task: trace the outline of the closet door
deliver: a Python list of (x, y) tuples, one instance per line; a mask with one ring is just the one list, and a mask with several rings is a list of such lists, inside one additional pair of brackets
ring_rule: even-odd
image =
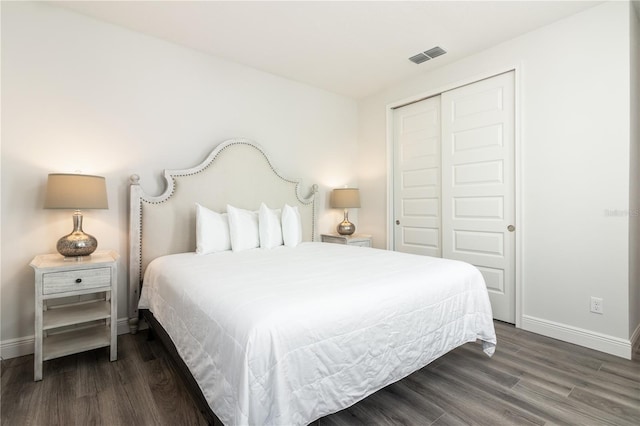
[(515, 322), (515, 232), (514, 101), (514, 75), (510, 72), (447, 92), (442, 94), (442, 257), (465, 261), (478, 267), (484, 277), (490, 295), (494, 318), (511, 323)]
[(441, 173), (440, 162), (440, 139), (441, 135), (440, 96), (436, 96), (394, 110), (394, 247), (396, 251), (440, 257), (441, 253), (440, 216), (440, 177)]

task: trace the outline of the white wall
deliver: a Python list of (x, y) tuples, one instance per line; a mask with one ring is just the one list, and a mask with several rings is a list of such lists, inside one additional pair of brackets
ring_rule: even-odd
[[(628, 211), (630, 206), (629, 7), (626, 2), (610, 2), (598, 6), (401, 84), (360, 102), (359, 124), (360, 167), (359, 183), (363, 196), (359, 222), (359, 230), (373, 234), (376, 247), (386, 247), (387, 128), (386, 107), (397, 102), (437, 93), (463, 83), (515, 68), (517, 74), (519, 161), (517, 167), (521, 178), (518, 192), (521, 221), (516, 226), (522, 249), (520, 263), (523, 327), (535, 331), (609, 351), (629, 349), (629, 222), (627, 216), (606, 216), (606, 210)], [(591, 295), (604, 298), (604, 315), (589, 313)]]
[(108, 184), (109, 210), (85, 211), (84, 230), (96, 236), (100, 247), (119, 250), (119, 318), (126, 318), (127, 216), (128, 177), (138, 172), (145, 190), (158, 193), (162, 190), (160, 175), (164, 168), (187, 168), (200, 162), (215, 145), (229, 138), (247, 137), (261, 144), (284, 175), (320, 184), (319, 232), (331, 231), (341, 217), (341, 211), (325, 209), (326, 189), (355, 183), (354, 164), (357, 146), (357, 104), (353, 100), (222, 60), (79, 15), (47, 4), (2, 2), (2, 53), (1, 264), (1, 338), (5, 357), (26, 350), (32, 342), (34, 306), (33, 272), (28, 264), (36, 254), (55, 252), (56, 239), (72, 230), (71, 212), (42, 209), (47, 173), (80, 171), (105, 176)]

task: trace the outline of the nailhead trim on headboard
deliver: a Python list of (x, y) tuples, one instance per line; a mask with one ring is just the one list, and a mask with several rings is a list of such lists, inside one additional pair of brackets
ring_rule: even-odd
[(164, 170), (164, 177), (168, 186), (160, 196), (152, 196), (145, 194), (140, 186), (140, 179), (138, 175), (132, 175), (130, 179), (131, 219), (138, 215), (136, 223), (132, 220), (130, 224), (130, 234), (138, 234), (129, 236), (130, 240), (130, 259), (129, 292), (130, 298), (129, 311), (130, 325), (132, 332), (137, 325), (137, 302), (139, 298), (139, 291), (143, 276), (143, 243), (142, 239), (143, 225), (143, 214), (142, 203), (153, 205), (165, 203), (174, 195), (176, 187), (175, 177), (184, 177), (196, 175), (203, 172), (211, 166), (222, 152), (236, 145), (246, 145), (255, 149), (263, 156), (272, 172), (283, 181), (295, 185), (295, 197), (302, 205), (311, 205), (311, 241), (315, 241), (316, 227), (315, 196), (318, 191), (318, 186), (314, 184), (311, 188), (311, 193), (308, 198), (302, 198), (299, 193), (300, 181), (287, 178), (281, 175), (273, 166), (269, 158), (261, 147), (253, 141), (246, 139), (232, 139), (221, 143), (211, 152), (203, 162), (196, 166), (188, 169), (170, 170)]

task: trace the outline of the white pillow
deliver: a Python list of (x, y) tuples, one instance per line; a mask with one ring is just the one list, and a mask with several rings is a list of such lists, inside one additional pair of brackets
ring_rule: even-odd
[(231, 249), (231, 244), (227, 214), (221, 214), (213, 211), (196, 203), (196, 253), (201, 254), (205, 254), (229, 250)]
[(227, 204), (227, 211), (229, 222), (231, 245), (232, 250), (235, 252), (259, 247), (260, 243), (259, 236), (259, 232), (258, 213), (252, 211), (236, 208)]
[(260, 247), (269, 249), (278, 246), (283, 245), (283, 239), (281, 223), (281, 209), (271, 209), (264, 203), (262, 203), (259, 210), (259, 231)]
[(284, 205), (282, 212), (282, 230), (284, 245), (290, 247), (294, 247), (302, 242), (302, 227), (300, 214), (297, 206), (292, 207), (286, 204)]

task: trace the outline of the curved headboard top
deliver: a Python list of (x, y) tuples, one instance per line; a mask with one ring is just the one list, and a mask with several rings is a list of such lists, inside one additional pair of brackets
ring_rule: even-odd
[(130, 254), (129, 311), (130, 322), (137, 322), (137, 307), (140, 285), (146, 266), (157, 257), (169, 254), (195, 251), (196, 239), (195, 204), (198, 203), (216, 212), (226, 212), (227, 204), (243, 209), (257, 210), (262, 202), (271, 208), (280, 208), (285, 204), (298, 206), (301, 215), (304, 241), (314, 241), (316, 232), (315, 197), (318, 185), (312, 185), (306, 198), (301, 194), (300, 181), (283, 177), (272, 164), (264, 150), (255, 142), (245, 139), (233, 139), (220, 143), (203, 162), (192, 168), (177, 170), (165, 170), (166, 189), (161, 195), (155, 196), (145, 193), (139, 183), (138, 175), (131, 176), (130, 197)]

